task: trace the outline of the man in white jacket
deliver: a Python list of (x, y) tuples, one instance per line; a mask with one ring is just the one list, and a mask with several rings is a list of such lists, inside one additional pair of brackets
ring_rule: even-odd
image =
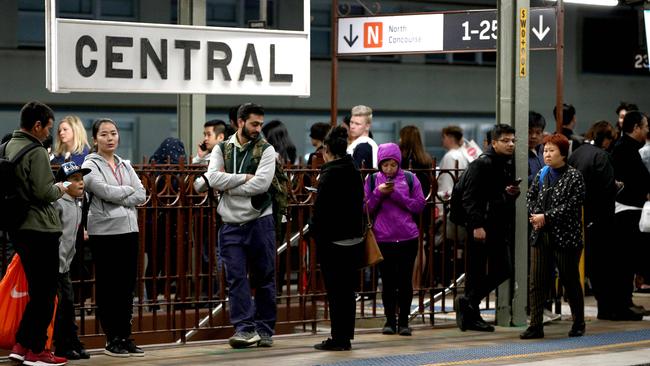
[[(247, 103), (240, 106), (238, 113), (238, 131), (223, 143), (216, 146), (212, 151), (207, 172), (195, 181), (195, 190), (203, 191), (210, 187), (222, 191), (217, 211), (224, 221), (219, 233), (220, 254), (224, 264), (229, 291), (230, 320), (235, 328), (235, 334), (228, 340), (232, 348), (243, 348), (256, 344), (261, 347), (271, 347), (276, 318), (275, 285), (275, 226), (272, 211), (271, 197), (268, 191), (275, 173), (275, 149), (261, 137), (261, 129), (264, 119), (264, 109), (257, 104)], [(256, 289), (254, 303), (251, 298), (251, 287)]]

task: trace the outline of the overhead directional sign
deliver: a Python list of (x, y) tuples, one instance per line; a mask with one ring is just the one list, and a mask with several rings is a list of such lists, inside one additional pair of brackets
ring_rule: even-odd
[[(498, 27), (497, 14), (496, 10), (481, 10), (477, 11), (434, 13), (411, 15), (391, 15), (375, 17), (346, 17), (338, 19), (338, 55), (392, 54), (401, 53), (434, 53), (492, 51), (496, 50)], [(532, 8), (528, 18), (530, 37), (529, 42), (531, 50), (552, 49), (556, 46), (556, 14), (554, 8)]]

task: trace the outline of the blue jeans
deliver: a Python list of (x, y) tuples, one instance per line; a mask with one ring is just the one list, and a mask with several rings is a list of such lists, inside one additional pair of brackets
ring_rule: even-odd
[[(229, 291), (230, 321), (237, 331), (251, 332), (255, 330), (262, 335), (273, 335), (276, 318), (275, 257), (276, 256), (274, 222), (271, 214), (241, 225), (224, 223), (219, 232), (220, 254), (224, 264)], [(251, 288), (255, 289), (254, 304), (251, 296)], [(247, 275), (250, 271), (250, 282)]]

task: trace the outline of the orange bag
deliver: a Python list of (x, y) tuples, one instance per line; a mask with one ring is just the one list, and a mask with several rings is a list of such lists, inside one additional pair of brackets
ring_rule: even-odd
[[(25, 309), (29, 301), (27, 280), (19, 255), (15, 254), (0, 284), (0, 348), (10, 350), (14, 345), (16, 341), (15, 336), (20, 324)], [(47, 330), (48, 339), (45, 348), (51, 349), (57, 302), (56, 297), (53, 318)]]

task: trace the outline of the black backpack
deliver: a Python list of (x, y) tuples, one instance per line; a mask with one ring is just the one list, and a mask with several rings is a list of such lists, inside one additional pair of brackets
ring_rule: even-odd
[(16, 174), (16, 167), (20, 160), (30, 151), (38, 147), (43, 147), (42, 144), (34, 142), (24, 147), (11, 159), (7, 159), (5, 151), (8, 141), (0, 146), (0, 185), (0, 215), (0, 230), (6, 232), (11, 232), (16, 230), (22, 225), (26, 218), (29, 208), (29, 202), (24, 199), (18, 192), (17, 187), (19, 184)]
[(449, 209), (450, 209), (449, 219), (454, 223), (461, 226), (466, 226), (467, 216), (464, 208), (462, 204), (462, 198), (464, 190), (465, 174), (462, 174), (457, 182), (454, 186), (452, 190)]
[(467, 226), (467, 215), (462, 203), (462, 198), (464, 193), (465, 187), (465, 173), (469, 169), (469, 165), (473, 164), (481, 158), (490, 156), (486, 154), (481, 154), (478, 158), (471, 162), (460, 177), (457, 183), (453, 187), (451, 196), (449, 209), (450, 209), (449, 219), (457, 225), (463, 226)]

